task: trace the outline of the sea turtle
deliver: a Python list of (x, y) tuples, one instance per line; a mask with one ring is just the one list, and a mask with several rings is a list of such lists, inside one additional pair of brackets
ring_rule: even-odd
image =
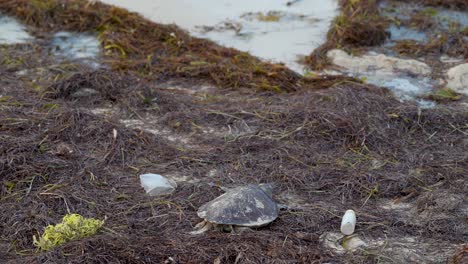
[(199, 234), (205, 232), (210, 229), (218, 227), (222, 230), (229, 231), (234, 231), (234, 227), (258, 227), (266, 225), (275, 220), (278, 216), (278, 205), (272, 198), (272, 186), (269, 184), (262, 184), (258, 185), (251, 185), (239, 187), (233, 189), (227, 190), (227, 192), (213, 200), (201, 206), (197, 212), (199, 217), (205, 220), (195, 226), (196, 230), (191, 234)]

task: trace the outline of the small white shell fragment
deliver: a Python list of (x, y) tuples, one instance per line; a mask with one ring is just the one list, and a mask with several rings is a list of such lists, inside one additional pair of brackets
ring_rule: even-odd
[(150, 196), (157, 196), (170, 194), (174, 191), (177, 186), (177, 185), (173, 180), (169, 179), (166, 178), (158, 174), (142, 174), (144, 175), (140, 175), (140, 179), (141, 185)]
[(347, 210), (344, 215), (342, 219), (341, 226), (341, 232), (345, 235), (350, 235), (354, 233), (356, 222), (356, 215), (354, 211), (352, 210)]

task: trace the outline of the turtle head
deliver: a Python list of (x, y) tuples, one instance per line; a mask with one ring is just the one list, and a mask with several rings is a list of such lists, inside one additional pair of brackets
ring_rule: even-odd
[(275, 184), (273, 183), (260, 183), (262, 184), (258, 184), (258, 187), (263, 191), (270, 197), (274, 196), (273, 195), (273, 190), (275, 186)]

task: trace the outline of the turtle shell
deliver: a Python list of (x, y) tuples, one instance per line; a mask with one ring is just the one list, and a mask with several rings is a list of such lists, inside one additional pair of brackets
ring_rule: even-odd
[(248, 186), (238, 187), (227, 191), (227, 192), (213, 200), (201, 206), (198, 211), (198, 216), (212, 223), (221, 224), (242, 226), (251, 227), (256, 227), (265, 225), (275, 220), (278, 215), (278, 208), (275, 201), (257, 185), (250, 185)]

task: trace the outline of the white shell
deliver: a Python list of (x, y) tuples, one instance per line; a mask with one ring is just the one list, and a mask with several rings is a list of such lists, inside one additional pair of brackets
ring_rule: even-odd
[(354, 233), (356, 222), (356, 215), (354, 211), (352, 210), (347, 210), (344, 215), (342, 219), (341, 226), (341, 232), (345, 235), (350, 235)]
[(140, 175), (140, 179), (141, 185), (150, 196), (155, 196), (171, 194), (175, 189), (178, 185), (173, 181), (162, 176), (158, 174), (142, 174), (144, 175)]

